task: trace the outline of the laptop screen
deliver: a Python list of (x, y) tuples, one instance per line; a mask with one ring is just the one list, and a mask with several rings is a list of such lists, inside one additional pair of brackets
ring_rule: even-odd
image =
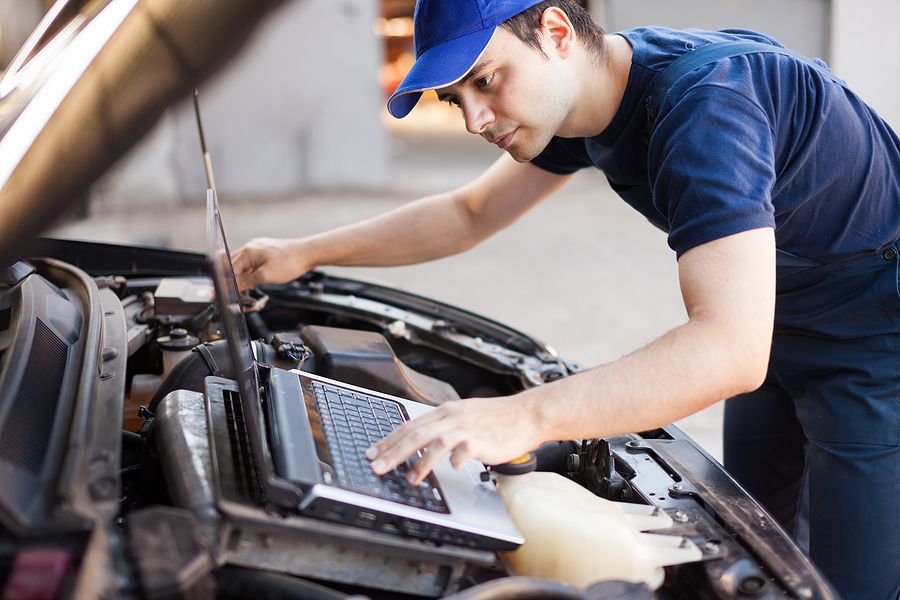
[(207, 258), (216, 294), (215, 302), (233, 366), (233, 372), (238, 380), (240, 391), (240, 404), (259, 480), (268, 499), (283, 506), (296, 506), (301, 496), (297, 487), (275, 478), (268, 446), (264, 443), (265, 435), (259, 383), (259, 375), (250, 337), (243, 311), (215, 191), (210, 188), (207, 192), (207, 227), (208, 241)]
[(223, 226), (215, 191), (210, 189), (207, 193), (208, 258), (213, 276), (217, 307), (232, 361), (233, 373), (240, 383), (241, 394), (255, 401), (255, 406), (259, 407), (259, 380), (251, 340), (242, 307)]

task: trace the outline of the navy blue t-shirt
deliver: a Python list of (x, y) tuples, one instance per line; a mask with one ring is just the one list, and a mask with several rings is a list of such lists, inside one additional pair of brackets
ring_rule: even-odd
[(900, 141), (890, 127), (856, 95), (805, 63), (785, 55), (758, 53), (723, 59), (694, 70), (675, 82), (663, 101), (649, 140), (646, 136), (647, 113), (641, 98), (656, 76), (681, 54), (710, 43), (742, 39), (778, 45), (776, 40), (754, 32), (733, 30), (717, 32), (646, 27), (619, 32), (633, 47), (633, 59), (623, 101), (608, 128), (593, 138), (555, 138), (532, 163), (549, 171), (565, 175), (589, 166), (603, 170), (616, 193), (669, 235), (668, 244), (679, 256), (694, 247), (732, 234), (762, 227), (775, 227), (778, 249), (815, 260), (874, 249), (900, 238)]

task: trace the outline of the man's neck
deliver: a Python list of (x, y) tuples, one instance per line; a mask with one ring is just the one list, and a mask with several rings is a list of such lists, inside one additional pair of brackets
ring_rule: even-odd
[(594, 57), (585, 52), (579, 70), (580, 89), (571, 116), (566, 125), (557, 135), (564, 137), (592, 137), (601, 133), (609, 126), (617, 112), (623, 99), (631, 68), (632, 48), (626, 39), (618, 35), (606, 36), (607, 60), (599, 64)]

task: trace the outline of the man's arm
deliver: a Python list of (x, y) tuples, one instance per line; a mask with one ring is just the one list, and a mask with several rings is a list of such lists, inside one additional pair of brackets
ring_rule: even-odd
[(550, 440), (587, 439), (650, 429), (675, 421), (723, 399), (757, 388), (765, 379), (772, 336), (775, 290), (775, 241), (771, 227), (735, 234), (686, 251), (679, 261), (680, 282), (689, 320), (640, 350), (607, 365), (509, 397), (466, 400), (448, 403), (400, 427), (367, 452), (376, 473), (385, 473), (423, 447), (427, 451), (416, 463), (411, 478), (419, 482), (447, 452), (457, 468), (471, 457), (491, 465), (506, 462)]
[(265, 283), (279, 283), (288, 281), (318, 266), (392, 266), (419, 263), (455, 254), (468, 249), (515, 221), (521, 215), (563, 184), (569, 177), (550, 173), (528, 163), (519, 164), (505, 154), (476, 180), (453, 191), (423, 198), (389, 212), (358, 223), (301, 239), (283, 240), (264, 238), (253, 240), (235, 253), (233, 259), (239, 287), (244, 289)]

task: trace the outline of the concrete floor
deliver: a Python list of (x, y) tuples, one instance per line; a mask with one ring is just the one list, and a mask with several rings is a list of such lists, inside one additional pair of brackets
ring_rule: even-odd
[[(666, 237), (616, 197), (599, 171), (578, 173), (565, 188), (506, 230), (466, 254), (424, 265), (388, 268), (333, 268), (330, 272), (367, 278), (438, 299), (488, 316), (536, 336), (585, 367), (605, 363), (635, 350), (687, 319), (678, 288), (675, 254), (666, 246)], [(257, 200), (219, 198), (230, 244), (234, 249), (255, 236), (289, 237), (311, 234), (388, 210), (421, 195), (444, 190), (471, 179), (499, 155), (499, 151), (477, 138), (448, 129), (440, 117), (438, 125), (425, 134), (421, 122), (392, 126), (392, 188), (379, 193), (328, 190), (293, 198)], [(96, 215), (57, 227), (51, 234), (82, 239), (118, 241), (201, 250), (204, 244), (203, 191), (198, 189), (197, 204), (151, 211)], [(715, 457), (721, 460), (721, 403), (678, 423)]]

